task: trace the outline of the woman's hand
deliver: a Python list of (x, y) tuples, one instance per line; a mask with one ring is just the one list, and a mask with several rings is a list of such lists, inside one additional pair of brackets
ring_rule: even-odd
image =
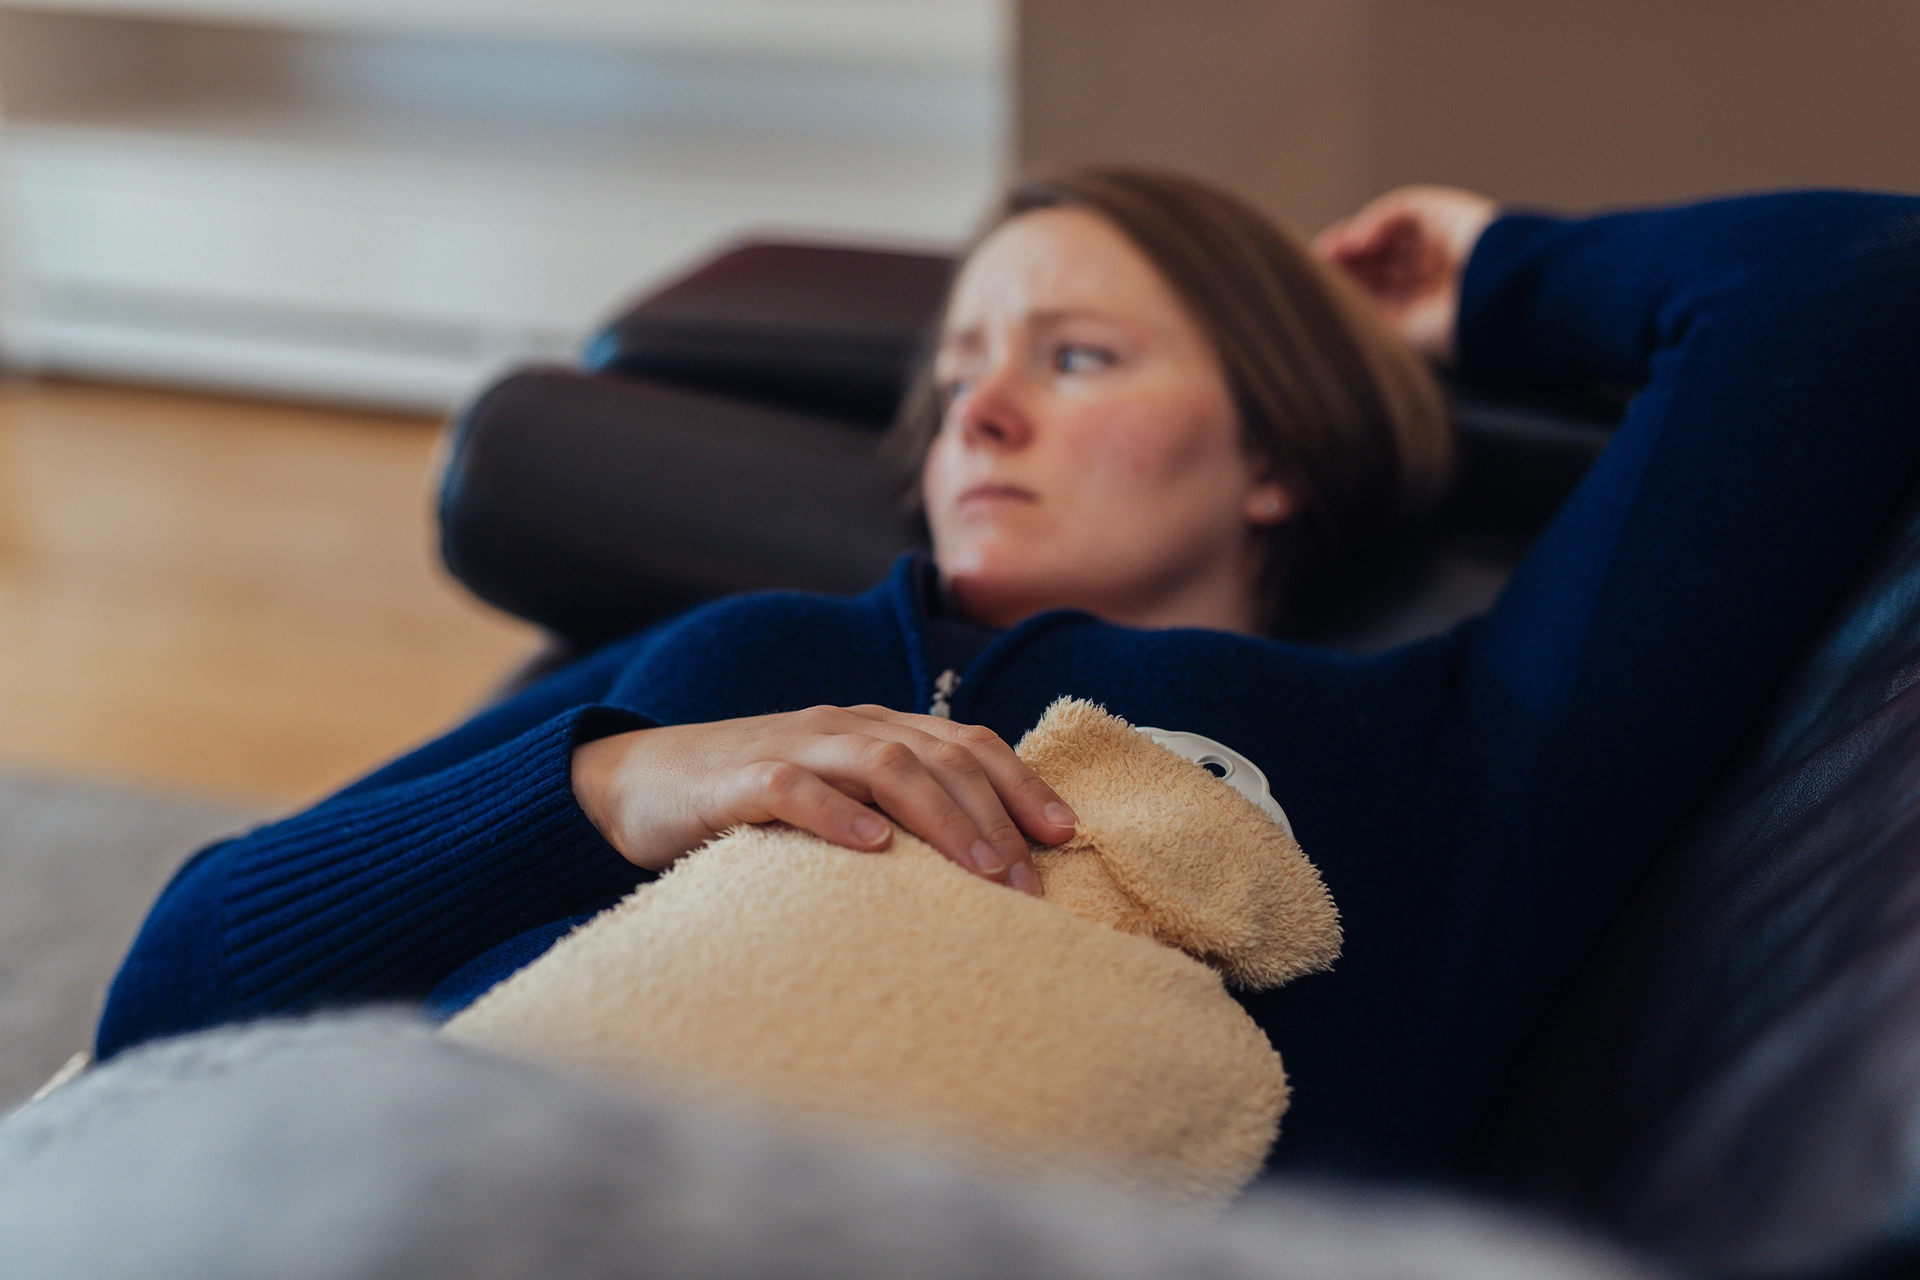
[(888, 845), (893, 831), (878, 809), (963, 868), (1033, 895), (1040, 889), (1025, 838), (1056, 844), (1072, 836), (1077, 819), (1051, 788), (1021, 762), (1003, 740), (986, 728), (872, 706), (841, 708), (822, 706), (798, 712), (633, 731), (577, 747), (572, 760), (572, 789), (586, 816), (615, 849), (638, 866), (657, 871), (733, 826), (781, 821), (857, 851), (879, 851)]
[(1419, 351), (1438, 362), (1452, 361), (1462, 275), (1476, 242), (1498, 213), (1494, 201), (1464, 189), (1436, 186), (1405, 186), (1375, 198), (1355, 214), (1326, 228), (1313, 240), (1314, 248), (1326, 259), (1341, 266), (1374, 298), (1391, 324)]

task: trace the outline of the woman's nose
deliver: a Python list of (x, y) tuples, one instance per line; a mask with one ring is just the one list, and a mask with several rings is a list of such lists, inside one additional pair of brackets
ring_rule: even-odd
[(1013, 372), (1003, 367), (988, 372), (977, 378), (958, 408), (963, 441), (971, 446), (1006, 450), (1024, 447), (1033, 434), (1033, 424), (1029, 407)]

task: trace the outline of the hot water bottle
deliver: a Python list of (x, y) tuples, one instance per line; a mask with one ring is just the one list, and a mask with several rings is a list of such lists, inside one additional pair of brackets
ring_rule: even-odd
[(969, 875), (903, 830), (883, 854), (850, 851), (786, 826), (739, 827), (693, 853), (490, 990), (445, 1026), (447, 1036), (639, 1087), (755, 1101), (782, 1113), (866, 1124), (958, 1146), (992, 1167), (1026, 1173), (1069, 1173), (1199, 1206), (1223, 1202), (1259, 1172), (1289, 1099), (1280, 1057), (1223, 984), (1262, 989), (1331, 965), (1341, 946), (1336, 910), (1321, 880), (1278, 815), (1195, 763), (1084, 700), (1058, 700), (1016, 751), (1075, 810), (1081, 825), (1068, 843), (1033, 850), (1045, 896), (1032, 898)]

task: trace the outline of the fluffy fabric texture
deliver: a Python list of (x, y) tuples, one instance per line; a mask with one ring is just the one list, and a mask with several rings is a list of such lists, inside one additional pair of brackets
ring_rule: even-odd
[(1202, 1223), (1070, 1187), (990, 1184), (910, 1150), (868, 1150), (790, 1134), (748, 1117), (632, 1095), (447, 1042), (407, 1018), (368, 1016), (273, 1022), (174, 1039), (126, 1055), (0, 1123), (0, 1269), (11, 1280), (549, 1280), (879, 1280), (1138, 1280), (1199, 1275), (1225, 1280), (1356, 1280), (1387, 1275), (1414, 1280), (1625, 1280), (1647, 1274), (1547, 1224), (1440, 1198), (1265, 1189), (1247, 1197), (1224, 1222)]
[(1017, 753), (1074, 808), (1082, 823), (1073, 838), (1057, 848), (1037, 847), (1035, 861), (1049, 901), (1121, 931), (1146, 935), (1207, 962), (1244, 988), (1265, 989), (1332, 965), (1342, 941), (1332, 898), (1296, 841), (1238, 792), (1083, 699), (1060, 699), (1022, 740)]
[(755, 1098), (780, 1110), (901, 1127), (1021, 1172), (1067, 1169), (1189, 1203), (1220, 1202), (1260, 1169), (1287, 1101), (1285, 1071), (1265, 1036), (1197, 955), (1249, 985), (1267, 985), (1331, 963), (1340, 948), (1334, 904), (1296, 842), (1236, 791), (1087, 702), (1061, 699), (1021, 743), (1019, 754), (1074, 807), (1083, 824), (1070, 844), (1035, 857), (1047, 896), (1033, 899), (970, 876), (903, 831), (886, 854), (854, 853), (789, 827), (742, 827), (684, 859), (673, 871), (569, 936), (446, 1025), (452, 1037), (609, 1078)]

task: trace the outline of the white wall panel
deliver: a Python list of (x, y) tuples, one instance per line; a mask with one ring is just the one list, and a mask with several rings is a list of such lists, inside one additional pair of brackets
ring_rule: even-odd
[[(6, 205), (6, 288), (0, 314), (0, 355), (14, 364), (441, 408), (505, 359), (564, 355), (617, 305), (723, 243), (749, 233), (945, 244), (965, 235), (1005, 170), (1004, 64), (923, 68), (710, 57), (527, 44), (283, 33), (276, 44), (254, 34), (194, 48), (194, 31), (155, 27), (180, 59), (144, 64), (140, 96), (75, 94), (70, 78), (39, 74), (60, 90), (56, 107), (12, 100), (0, 174)], [(103, 33), (137, 61), (143, 25), (112, 21)], [(86, 49), (90, 18), (60, 31), (70, 57)], [(218, 73), (238, 56), (256, 62), (225, 89)], [(623, 69), (645, 84), (622, 90)]]
[(514, 39), (582, 39), (706, 53), (748, 53), (776, 57), (858, 58), (888, 63), (978, 64), (1003, 58), (1010, 25), (1005, 5), (972, 0), (115, 0), (35, 0), (17, 8), (59, 13), (224, 22), (330, 31), (463, 34)]

